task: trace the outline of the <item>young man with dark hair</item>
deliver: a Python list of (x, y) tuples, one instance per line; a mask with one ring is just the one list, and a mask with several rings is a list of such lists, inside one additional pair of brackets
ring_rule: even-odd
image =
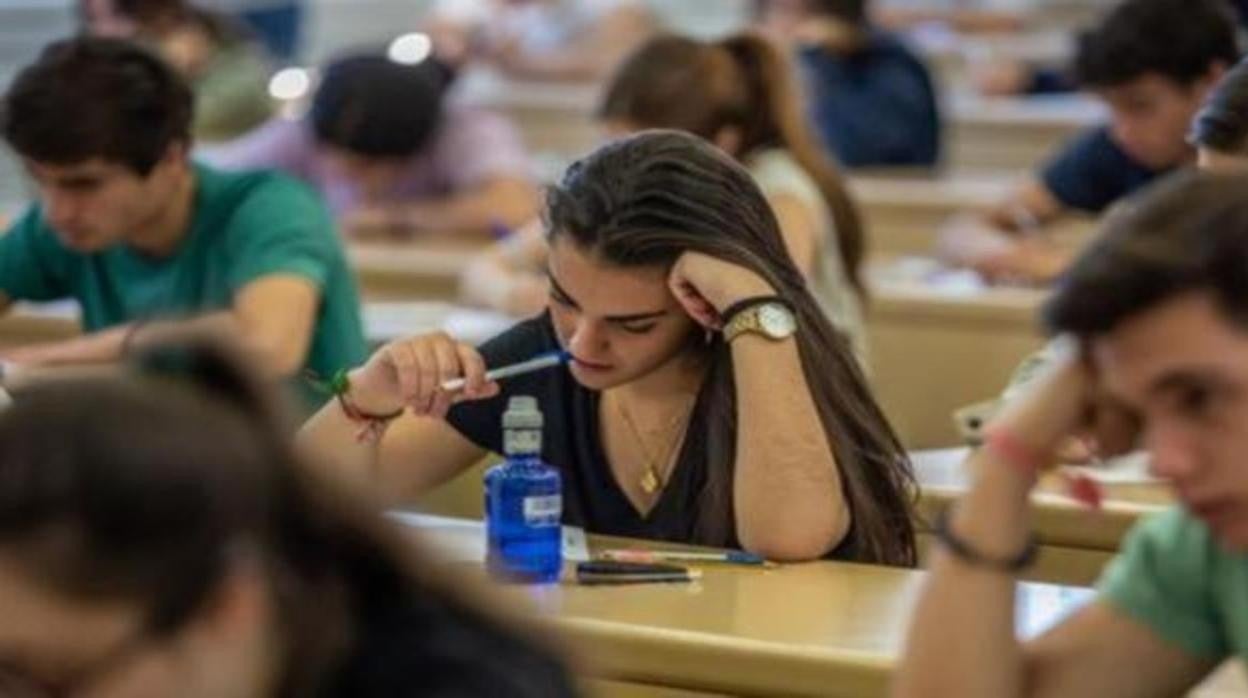
[[(1071, 338), (1070, 350), (1020, 398), (1011, 402), (986, 431), (985, 446), (972, 457), (976, 483), (938, 530), (946, 546), (933, 562), (932, 575), (918, 608), (895, 696), (1114, 698), (1183, 695), (1226, 657), (1248, 658), (1248, 470), (1242, 461), (1248, 448), (1248, 196), (1248, 176), (1193, 173), (1175, 175), (1108, 220), (1099, 238), (1075, 262), (1044, 311), (1051, 331)], [(1179, 506), (1139, 523), (1103, 576), (1098, 599), (1044, 635), (1022, 644), (1014, 637), (1015, 578), (1034, 542), (1028, 532), (1028, 496), (1039, 471), (1053, 462), (1060, 442), (1076, 432), (1092, 433), (1103, 456), (1138, 447), (1149, 453), (1152, 474), (1170, 483)]]
[(320, 190), (349, 232), (442, 233), (489, 236), (499, 224), (519, 227), (538, 213), (538, 192), (531, 179), (531, 166), (518, 134), (510, 123), (494, 113), (453, 103), (445, 98), (451, 75), (435, 58), (413, 65), (398, 63), (383, 55), (359, 54), (338, 59), (326, 67), (306, 118), (296, 121), (277, 119), (241, 139), (203, 152), (205, 159), (229, 169), (276, 168), (297, 176)]
[(1097, 214), (1165, 172), (1194, 161), (1194, 150), (1186, 140), (1190, 122), (1221, 75), (1238, 60), (1235, 16), (1224, 0), (1125, 0), (1079, 40), (1074, 68), (1077, 81), (1109, 107), (1110, 123), (1083, 133), (1064, 146), (1035, 177), (989, 214), (989, 222), (1012, 242), (1003, 248), (989, 247), (990, 252), (965, 260), (990, 276), (1041, 282), (1050, 281), (1068, 265), (1072, 253), (1030, 233), (1074, 211)]
[(3, 357), (23, 365), (52, 365), (109, 362), (118, 359), (128, 341), (166, 325), (219, 327), (240, 337), (276, 376), (295, 376), (305, 367), (325, 375), (360, 362), (366, 356), (354, 281), (327, 213), (311, 192), (298, 183), (276, 174), (225, 174), (189, 161), (192, 101), (189, 89), (163, 61), (136, 45), (115, 39), (81, 38), (54, 43), (18, 75), (4, 99), (0, 129), (38, 187), (40, 198), (0, 239), (0, 305), (7, 308), (13, 300), (77, 299), (88, 334), (74, 340), (10, 350)]

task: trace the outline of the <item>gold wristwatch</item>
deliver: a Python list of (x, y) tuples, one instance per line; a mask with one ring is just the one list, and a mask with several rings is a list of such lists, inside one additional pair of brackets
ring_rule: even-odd
[(724, 342), (730, 342), (745, 332), (757, 333), (774, 341), (783, 340), (793, 335), (797, 330), (796, 319), (792, 311), (783, 303), (777, 300), (767, 300), (749, 306), (732, 314), (723, 330)]

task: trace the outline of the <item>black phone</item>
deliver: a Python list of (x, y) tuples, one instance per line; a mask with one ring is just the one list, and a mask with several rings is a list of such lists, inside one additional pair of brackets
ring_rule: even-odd
[(642, 563), (601, 560), (578, 563), (576, 567), (576, 580), (582, 584), (622, 584), (676, 582), (692, 582), (697, 576), (694, 572), (682, 566), (658, 563)]

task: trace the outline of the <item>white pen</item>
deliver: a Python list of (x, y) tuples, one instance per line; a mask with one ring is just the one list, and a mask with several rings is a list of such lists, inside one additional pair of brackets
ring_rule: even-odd
[[(571, 359), (571, 353), (564, 351), (553, 351), (522, 362), (490, 370), (485, 373), (485, 381), (490, 382), (556, 366), (566, 363)], [(442, 390), (449, 392), (462, 390), (466, 384), (466, 378), (454, 378), (442, 382), (440, 386)]]

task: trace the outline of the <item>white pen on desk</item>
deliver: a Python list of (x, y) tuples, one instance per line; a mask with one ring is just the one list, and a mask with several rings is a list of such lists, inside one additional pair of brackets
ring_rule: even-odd
[[(571, 353), (564, 351), (553, 351), (522, 362), (490, 370), (486, 372), (484, 377), (486, 382), (490, 382), (561, 365), (568, 362), (571, 358)], [(466, 378), (454, 378), (442, 382), (440, 386), (442, 390), (449, 392), (462, 390), (466, 384)]]

